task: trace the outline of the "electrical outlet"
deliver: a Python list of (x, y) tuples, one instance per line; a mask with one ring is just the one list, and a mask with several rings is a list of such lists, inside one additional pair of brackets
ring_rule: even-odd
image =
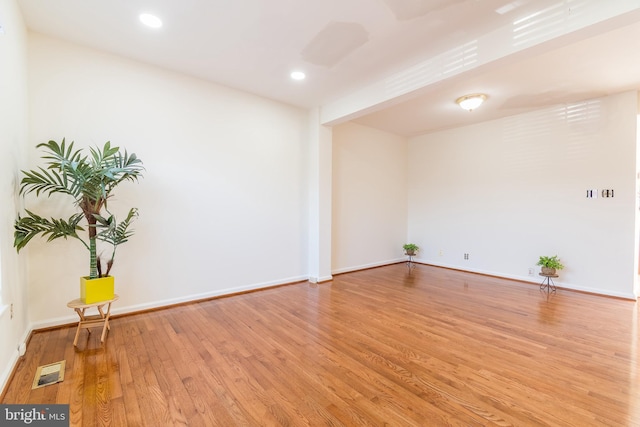
[(443, 256), (443, 251), (444, 250), (440, 249), (438, 254), (439, 256)]
[(469, 255), (468, 253), (464, 253), (464, 260), (469, 260)]
[(13, 319), (14, 315), (14, 305), (12, 302), (10, 305), (10, 319)]
[(530, 268), (528, 269), (528, 273), (531, 277), (534, 273), (534, 269), (533, 268)]

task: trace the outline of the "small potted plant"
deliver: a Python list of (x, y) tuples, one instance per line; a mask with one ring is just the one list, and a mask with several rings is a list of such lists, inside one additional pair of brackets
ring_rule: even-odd
[(410, 243), (403, 245), (403, 249), (405, 250), (405, 254), (409, 256), (415, 256), (418, 251), (419, 251), (419, 247), (416, 244)]
[(542, 274), (549, 275), (555, 275), (557, 270), (563, 269), (564, 265), (560, 261), (557, 255), (552, 256), (540, 256), (539, 260), (537, 264), (542, 267), (541, 270)]

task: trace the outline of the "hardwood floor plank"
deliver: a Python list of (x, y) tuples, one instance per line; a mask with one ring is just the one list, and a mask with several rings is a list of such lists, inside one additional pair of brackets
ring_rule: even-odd
[[(226, 362), (207, 351), (203, 345), (208, 332), (201, 327), (208, 324), (202, 322), (195, 311), (190, 308), (184, 310), (185, 318), (192, 320), (195, 327), (189, 329), (186, 333), (179, 328), (172, 327), (168, 334), (175, 348), (179, 348), (180, 352), (172, 352), (180, 361), (182, 367), (180, 376), (187, 392), (191, 397), (198, 413), (208, 425), (219, 425), (223, 426), (233, 424), (235, 419), (249, 423), (246, 419), (246, 415), (241, 412), (234, 401), (229, 400), (228, 390), (221, 382), (217, 381), (217, 377), (211, 375), (211, 366)], [(227, 413), (229, 409), (234, 413), (235, 417), (229, 417)], [(176, 330), (182, 331), (177, 334)]]
[[(301, 381), (300, 376), (304, 375), (300, 368), (303, 364), (296, 361), (292, 366), (289, 361), (293, 355), (284, 354), (280, 351), (281, 345), (265, 339), (268, 329), (260, 318), (260, 323), (253, 323), (248, 327), (251, 331), (245, 342), (248, 351), (251, 355), (244, 360), (258, 373), (262, 373), (264, 375), (254, 375), (255, 379), (271, 392), (284, 392), (297, 397), (300, 405), (310, 406), (314, 409), (310, 416), (303, 421), (313, 426), (319, 423), (326, 425), (342, 425), (331, 412), (318, 409), (317, 397), (312, 401), (305, 399), (310, 390), (314, 390), (313, 396), (320, 396), (315, 392), (316, 385), (312, 380)], [(328, 406), (330, 401), (321, 398), (321, 405)], [(233, 313), (227, 313), (227, 318), (233, 318)], [(246, 330), (241, 323), (234, 325)], [(270, 380), (275, 374), (277, 381)]]
[[(82, 331), (77, 350), (72, 347), (75, 327), (34, 333), (28, 349), (4, 395), (3, 403), (69, 403), (72, 426), (350, 426), (640, 426), (640, 316), (637, 302), (561, 290), (550, 295), (529, 284), (422, 265), (409, 270), (403, 263), (336, 276), (332, 282), (321, 284), (301, 283), (113, 319), (104, 346), (97, 332)], [(36, 366), (64, 359), (68, 365), (64, 382), (30, 391)]]
[(130, 322), (114, 322), (111, 326), (112, 329), (109, 334), (108, 340), (112, 340), (113, 345), (116, 349), (115, 354), (117, 370), (115, 372), (118, 376), (122, 391), (124, 410), (123, 414), (129, 425), (134, 426), (140, 426), (144, 425), (141, 411), (134, 382), (134, 378), (136, 373), (132, 372), (130, 361), (130, 350), (129, 345), (131, 337), (135, 335), (135, 331)]

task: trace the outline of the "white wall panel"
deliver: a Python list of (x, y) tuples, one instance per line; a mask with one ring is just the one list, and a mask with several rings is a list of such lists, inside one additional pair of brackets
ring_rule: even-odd
[(402, 244), (406, 243), (407, 215), (407, 139), (398, 136), (353, 123), (335, 126), (333, 133), (333, 205), (332, 267), (334, 272), (341, 272), (393, 262), (403, 258)]

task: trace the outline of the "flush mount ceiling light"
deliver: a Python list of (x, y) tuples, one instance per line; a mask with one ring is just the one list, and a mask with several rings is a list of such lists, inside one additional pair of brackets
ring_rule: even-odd
[(139, 15), (139, 17), (140, 21), (145, 25), (152, 28), (158, 28), (162, 27), (162, 21), (156, 16), (151, 14), (145, 13), (143, 13)]
[(461, 97), (456, 100), (456, 103), (462, 108), (468, 111), (472, 111), (478, 107), (487, 99), (487, 95), (483, 94), (472, 94), (466, 95)]
[(293, 71), (292, 73), (291, 71), (290, 77), (294, 80), (299, 80), (297, 81), (303, 80), (307, 77), (306, 76), (304, 72), (300, 71)]

